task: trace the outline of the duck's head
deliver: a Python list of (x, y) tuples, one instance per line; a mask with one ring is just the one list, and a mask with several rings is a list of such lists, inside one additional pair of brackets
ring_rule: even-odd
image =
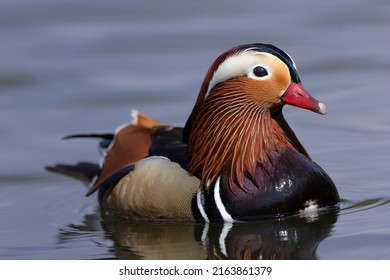
[[(186, 129), (185, 140), (189, 140), (188, 139), (192, 125), (197, 115), (206, 102), (206, 98), (222, 91), (237, 91), (237, 95), (245, 95), (251, 98), (253, 102), (258, 102), (269, 108), (287, 104), (310, 110), (320, 114), (326, 114), (327, 110), (325, 105), (312, 97), (302, 85), (296, 66), (292, 58), (284, 51), (272, 45), (258, 43), (237, 46), (221, 54), (211, 65), (205, 77), (202, 85), (194, 108), (186, 124)], [(227, 95), (227, 99), (231, 97)]]
[[(283, 145), (283, 140), (265, 130), (274, 130), (274, 134), (280, 133), (272, 126), (272, 122), (263, 122), (270, 116), (281, 111), (283, 105), (287, 104), (306, 109), (321, 114), (326, 114), (326, 106), (312, 97), (302, 85), (294, 62), (290, 56), (282, 50), (272, 45), (260, 43), (237, 46), (223, 53), (212, 63), (206, 75), (200, 90), (196, 103), (184, 129), (183, 140), (189, 144), (189, 150), (192, 160), (192, 171), (194, 172), (206, 169), (210, 180), (215, 179), (215, 173), (219, 172), (230, 162), (234, 161), (237, 176), (251, 168), (264, 157), (268, 146), (272, 150), (277, 145)], [(254, 151), (250, 141), (259, 141), (260, 151)], [(243, 159), (243, 154), (250, 158)]]

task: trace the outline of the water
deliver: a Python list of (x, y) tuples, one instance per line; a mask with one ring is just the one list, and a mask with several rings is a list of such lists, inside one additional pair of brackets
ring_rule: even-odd
[[(96, 1), (2, 0), (0, 4), (0, 159), (0, 259), (104, 259), (119, 258), (142, 259), (271, 258), (304, 259), (390, 259), (390, 190), (388, 180), (390, 156), (390, 103), (388, 82), (390, 71), (389, 33), (390, 23), (390, 4), (386, 1), (327, 1), (323, 3), (305, 1), (261, 3), (257, 1), (224, 1), (223, 4), (203, 1), (188, 2), (169, 0), (161, 4), (155, 1)], [(129, 119), (129, 111), (133, 108), (174, 125), (183, 125), (191, 109), (204, 74), (212, 60), (223, 51), (235, 45), (254, 42), (272, 43), (287, 51), (296, 61), (303, 83), (310, 93), (328, 106), (329, 112), (325, 117), (295, 108), (286, 108), (285, 116), (311, 155), (333, 178), (343, 199), (340, 212), (244, 224), (204, 226), (190, 223), (139, 222), (119, 221), (101, 215), (95, 197), (85, 198), (86, 189), (79, 182), (44, 171), (44, 165), (82, 161), (96, 162), (98, 158), (94, 141), (62, 141), (61, 136), (78, 132), (110, 132)]]

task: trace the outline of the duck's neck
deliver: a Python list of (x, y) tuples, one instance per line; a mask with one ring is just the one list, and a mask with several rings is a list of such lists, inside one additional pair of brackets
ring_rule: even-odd
[(215, 95), (211, 96), (197, 116), (193, 125), (188, 145), (191, 159), (190, 170), (192, 174), (202, 172), (202, 184), (207, 185), (215, 181), (222, 172), (228, 172), (230, 180), (235, 182), (242, 187), (244, 175), (253, 175), (258, 164), (265, 164), (271, 153), (276, 152), (284, 148), (294, 148), (308, 157), (306, 152), (285, 120), (280, 107), (271, 111), (266, 104), (255, 103), (242, 94), (235, 94), (227, 97), (225, 92), (223, 97)]
[(279, 109), (271, 112), (271, 118), (275, 121), (287, 138), (290, 144), (298, 151), (309, 159), (311, 160), (310, 156), (309, 155), (306, 150), (300, 142), (293, 131), (288, 124), (283, 115), (282, 112), (281, 108)]

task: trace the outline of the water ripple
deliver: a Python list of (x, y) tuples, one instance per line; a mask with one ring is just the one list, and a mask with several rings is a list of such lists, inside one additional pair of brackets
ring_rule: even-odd
[(386, 205), (386, 204), (390, 204), (390, 198), (386, 197), (380, 197), (376, 198), (371, 198), (360, 201), (355, 201), (343, 200), (341, 204), (345, 206), (341, 208), (340, 215), (355, 213), (363, 211), (365, 211)]

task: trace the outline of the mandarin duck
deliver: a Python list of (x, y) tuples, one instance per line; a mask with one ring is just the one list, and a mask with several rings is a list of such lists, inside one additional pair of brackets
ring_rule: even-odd
[(107, 147), (102, 167), (86, 195), (99, 191), (99, 201), (103, 211), (129, 217), (150, 220), (162, 219), (193, 220), (206, 222), (215, 221), (233, 222), (239, 220), (251, 220), (284, 216), (298, 213), (306, 208), (337, 208), (339, 197), (335, 184), (322, 168), (313, 161), (284, 118), (282, 108), (286, 104), (310, 110), (320, 114), (327, 114), (326, 106), (312, 97), (302, 85), (294, 61), (287, 53), (272, 45), (259, 43), (237, 46), (221, 54), (211, 65), (205, 77), (195, 104), (184, 128), (169, 126), (134, 110), (132, 122), (117, 129), (116, 134), (88, 135), (75, 135), (68, 137), (102, 137), (101, 146)]

